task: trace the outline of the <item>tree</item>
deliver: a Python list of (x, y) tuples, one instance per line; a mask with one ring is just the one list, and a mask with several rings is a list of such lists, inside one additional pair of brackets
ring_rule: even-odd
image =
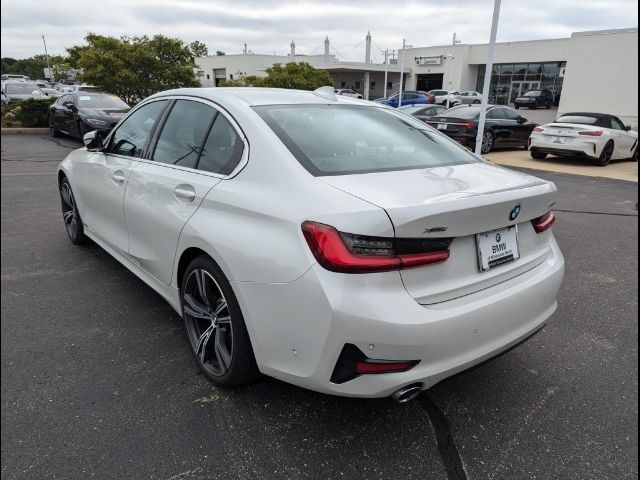
[(208, 56), (208, 49), (206, 45), (202, 42), (195, 40), (197, 41), (194, 41), (189, 44), (189, 48), (194, 57), (204, 57)]
[(154, 93), (168, 89), (200, 86), (194, 71), (195, 65), (192, 52), (181, 40), (160, 35), (156, 35), (151, 38), (146, 36), (117, 38), (89, 33), (85, 38), (87, 45), (68, 48), (69, 61), (74, 67), (82, 69), (81, 79), (107, 92), (114, 93), (130, 104), (134, 104)]
[(226, 55), (226, 53), (225, 52), (220, 50), (216, 50), (215, 54), (218, 56)]
[(322, 86), (333, 85), (333, 80), (327, 71), (314, 68), (309, 64), (305, 62), (292, 62), (285, 64), (275, 64), (266, 69), (267, 76), (260, 79), (260, 85), (254, 85), (268, 87), (294, 89), (313, 90)]

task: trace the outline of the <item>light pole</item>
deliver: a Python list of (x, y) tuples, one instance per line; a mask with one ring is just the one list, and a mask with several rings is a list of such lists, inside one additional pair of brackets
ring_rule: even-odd
[(456, 33), (454, 33), (452, 43), (452, 51), (450, 56), (451, 64), (451, 68), (450, 68), (448, 81), (449, 87), (447, 91), (447, 97), (446, 108), (449, 109), (450, 105), (450, 94), (453, 74), (454, 70), (455, 49), (456, 43), (461, 43), (461, 41), (456, 38)]
[(387, 48), (384, 53), (385, 53), (385, 64), (384, 85), (384, 89), (383, 98), (387, 98), (387, 94), (388, 64), (388, 52), (389, 54), (388, 48)]
[(47, 67), (50, 77), (50, 81), (54, 81), (54, 76), (50, 66), (49, 58), (47, 50), (45, 38), (44, 33), (42, 36), (45, 53), (45, 55), (47, 63)]
[(399, 89), (398, 108), (402, 106), (402, 101), (403, 81), (404, 58), (405, 56), (405, 48), (410, 48), (414, 46), (407, 44), (406, 43), (406, 39), (403, 39), (402, 55), (401, 59), (400, 70), (400, 84)]
[(484, 79), (482, 98), (481, 107), (475, 151), (476, 155), (481, 155), (482, 151), (482, 146), (484, 134), (484, 129), (486, 118), (486, 111), (488, 100), (495, 47), (501, 2), (501, 0), (495, 0), (490, 39), (486, 69)]

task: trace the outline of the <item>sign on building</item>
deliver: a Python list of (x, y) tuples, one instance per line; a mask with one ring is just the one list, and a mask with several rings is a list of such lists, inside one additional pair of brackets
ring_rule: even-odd
[(441, 65), (442, 63), (442, 56), (418, 56), (420, 57), (415, 57), (416, 64), (419, 65)]

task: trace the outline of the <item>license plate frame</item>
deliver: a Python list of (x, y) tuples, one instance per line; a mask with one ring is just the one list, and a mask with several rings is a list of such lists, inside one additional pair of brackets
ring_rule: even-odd
[[(520, 254), (518, 234), (518, 225), (506, 227), (482, 233), (476, 235), (476, 240), (478, 263), (480, 271), (485, 272), (506, 264), (514, 262), (520, 258)], [(497, 247), (502, 243), (506, 244), (503, 249), (497, 252), (492, 247)], [(497, 238), (500, 234), (500, 239)]]
[(437, 129), (442, 131), (446, 131), (448, 127), (447, 123), (438, 123), (437, 128)]
[(565, 144), (566, 140), (566, 137), (558, 136), (554, 136), (551, 138), (551, 142), (555, 144)]

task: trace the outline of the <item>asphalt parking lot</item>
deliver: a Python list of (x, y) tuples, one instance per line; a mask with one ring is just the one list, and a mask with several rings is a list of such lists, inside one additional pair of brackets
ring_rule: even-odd
[(638, 355), (638, 252), (637, 183), (549, 172), (531, 172), (556, 182), (559, 188), (555, 232), (567, 262), (567, 277), (559, 298), (559, 308), (545, 329), (529, 342), (491, 362), (441, 382), (409, 405), (397, 405), (388, 400), (357, 400), (320, 395), (267, 378), (231, 392), (213, 387), (198, 371), (177, 315), (160, 297), (97, 246), (76, 247), (68, 241), (62, 222), (55, 178), (56, 163), (80, 143), (69, 139), (2, 135), (1, 367), (2, 437), (2, 479), (62, 478), (201, 479), (551, 479), (630, 479), (638, 477)]

